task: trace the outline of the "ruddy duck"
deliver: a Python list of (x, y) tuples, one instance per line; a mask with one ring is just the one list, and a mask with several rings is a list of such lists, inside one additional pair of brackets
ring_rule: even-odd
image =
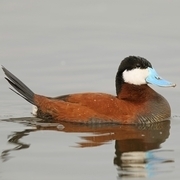
[(59, 122), (63, 121), (67, 122), (91, 124), (98, 123), (106, 123), (129, 124), (145, 124), (163, 121), (167, 119), (171, 116), (171, 111), (170, 106), (166, 99), (147, 85), (152, 84), (163, 87), (175, 87), (175, 84), (162, 79), (156, 72), (149, 61), (141, 57), (129, 56), (121, 62), (116, 75), (116, 95), (117, 96), (103, 93), (84, 93), (70, 94), (57, 97), (48, 97), (36, 94), (32, 91), (22, 82), (4, 67), (2, 68), (6, 76), (5, 78), (15, 90), (10, 89), (38, 108), (35, 116), (51, 122)]

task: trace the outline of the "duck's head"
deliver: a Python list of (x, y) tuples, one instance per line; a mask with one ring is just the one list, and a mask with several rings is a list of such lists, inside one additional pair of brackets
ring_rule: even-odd
[(121, 62), (116, 75), (116, 92), (118, 95), (120, 91), (123, 84), (124, 83), (126, 83), (136, 85), (138, 86), (146, 84), (153, 84), (162, 87), (175, 87), (176, 85), (160, 77), (152, 66), (150, 62), (144, 58), (140, 57), (132, 56), (130, 56), (126, 58)]

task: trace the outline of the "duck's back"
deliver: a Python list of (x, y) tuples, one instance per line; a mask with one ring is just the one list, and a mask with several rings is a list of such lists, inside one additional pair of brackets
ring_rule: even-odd
[[(87, 93), (67, 95), (61, 96), (55, 98), (51, 98), (45, 102), (47, 111), (47, 103), (57, 108), (50, 107), (49, 109), (56, 109), (57, 112), (54, 112), (54, 114), (58, 114), (58, 121), (65, 121), (85, 123), (112, 123), (127, 124), (148, 123), (159, 122), (169, 118), (171, 113), (169, 104), (165, 98), (156, 92), (147, 85), (140, 86), (136, 87), (133, 85), (126, 84), (122, 89), (121, 92), (118, 96), (114, 96), (109, 94), (101, 93)], [(39, 115), (41, 118), (43, 110), (42, 100), (43, 96), (42, 95), (37, 103), (38, 104), (40, 103)], [(51, 102), (53, 100), (54, 104)]]

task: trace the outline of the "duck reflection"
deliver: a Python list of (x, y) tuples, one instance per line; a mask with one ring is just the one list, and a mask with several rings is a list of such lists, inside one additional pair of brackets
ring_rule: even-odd
[[(170, 125), (170, 121), (166, 122), (160, 123), (147, 127), (138, 126), (136, 127), (129, 127), (127, 134), (129, 133), (129, 138), (128, 136), (124, 139), (116, 139), (115, 144), (115, 155), (114, 162), (118, 167), (119, 176), (122, 177), (149, 177), (162, 172), (167, 172), (172, 171), (172, 166), (167, 164), (174, 162), (169, 156), (172, 151), (170, 150), (160, 150), (160, 144), (164, 142), (169, 136)], [(166, 169), (165, 167), (166, 164)]]
[(20, 140), (21, 138), (28, 135), (32, 130), (25, 130), (21, 132), (15, 132), (7, 138), (9, 139), (8, 142), (15, 145), (15, 148), (4, 150), (1, 154), (1, 158), (3, 161), (4, 162), (8, 160), (9, 160), (10, 157), (9, 156), (10, 151), (19, 150), (29, 148), (30, 145), (28, 144), (24, 144), (26, 143), (20, 142)]
[(149, 125), (143, 125), (145, 126), (140, 125), (136, 126), (132, 125), (110, 126), (103, 125), (98, 127), (77, 126), (64, 124), (64, 130), (62, 131), (69, 132), (93, 132), (92, 136), (86, 136), (80, 137), (86, 142), (78, 142), (79, 147), (90, 147), (102, 145), (111, 141), (115, 139), (115, 150), (114, 165), (116, 165), (118, 170), (119, 177), (148, 177), (153, 176), (159, 173), (165, 172), (169, 172), (173, 170), (171, 164), (175, 161), (168, 157), (173, 150), (161, 150), (160, 147), (161, 144), (166, 141), (170, 134), (170, 121), (164, 121), (166, 122), (157, 123)]
[[(29, 146), (31, 145), (20, 142), (21, 138), (28, 135), (31, 132), (42, 130), (50, 130), (63, 131), (67, 133), (72, 132), (82, 133), (81, 140), (80, 142), (77, 142), (77, 147), (81, 148), (98, 146), (115, 141), (115, 156), (113, 159), (114, 165), (118, 166), (117, 167), (119, 177), (142, 177), (151, 176), (155, 174), (159, 173), (163, 171), (165, 172), (172, 171), (172, 166), (168, 164), (175, 161), (169, 157), (171, 150), (164, 150), (160, 149), (160, 145), (169, 137), (170, 125), (170, 121), (167, 121), (144, 126), (140, 125), (137, 126), (133, 125), (106, 125), (90, 126), (70, 123), (54, 124), (40, 122), (38, 118), (22, 118), (17, 121), (33, 127), (32, 129), (27, 129), (21, 132), (14, 132), (9, 138), (9, 143), (17, 144), (15, 148), (6, 150), (2, 152), (1, 157), (4, 161), (8, 160), (10, 151), (23, 149), (31, 147)], [(84, 132), (87, 135), (83, 135)], [(166, 168), (163, 166), (166, 165)]]

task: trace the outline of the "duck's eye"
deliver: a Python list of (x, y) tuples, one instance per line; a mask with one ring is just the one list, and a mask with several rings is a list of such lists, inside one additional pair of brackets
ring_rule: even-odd
[(136, 68), (140, 68), (142, 66), (139, 64), (140, 63), (136, 64)]

